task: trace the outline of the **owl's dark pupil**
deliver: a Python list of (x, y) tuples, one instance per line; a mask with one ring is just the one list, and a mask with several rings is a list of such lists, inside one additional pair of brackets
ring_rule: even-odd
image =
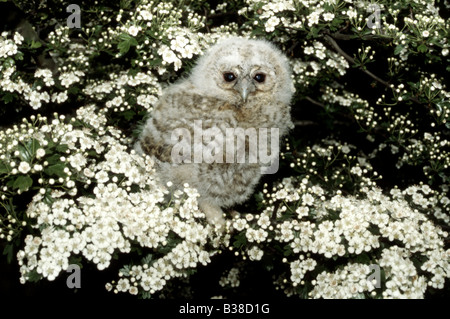
[(265, 75), (263, 74), (259, 74), (261, 73), (257, 74), (254, 77), (254, 78), (257, 82), (261, 83), (265, 81)]
[(233, 73), (229, 72), (226, 73), (225, 72), (223, 76), (225, 81), (227, 82), (231, 82), (235, 80), (236, 78), (236, 77)]

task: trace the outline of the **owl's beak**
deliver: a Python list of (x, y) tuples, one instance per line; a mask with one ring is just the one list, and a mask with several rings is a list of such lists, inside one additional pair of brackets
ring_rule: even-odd
[(244, 103), (246, 102), (249, 94), (255, 91), (256, 88), (252, 80), (247, 76), (238, 81), (235, 86), (235, 90), (240, 93), (241, 96)]

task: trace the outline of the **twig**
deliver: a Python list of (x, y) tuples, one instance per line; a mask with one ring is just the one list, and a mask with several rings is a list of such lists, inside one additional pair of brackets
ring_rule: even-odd
[(338, 31), (339, 32), (336, 32), (331, 34), (327, 33), (334, 39), (347, 41), (348, 40), (359, 39), (363, 40), (382, 39), (391, 39), (391, 37), (382, 35), (372, 35), (372, 34), (360, 36), (355, 36), (347, 34), (343, 34)]
[(205, 24), (207, 32), (208, 33), (210, 33), (210, 29), (208, 25), (208, 19), (212, 16), (208, 16), (208, 12), (205, 6), (204, 10), (205, 20)]
[(304, 98), (313, 104), (319, 106), (323, 108), (325, 108), (325, 105), (320, 102), (317, 101), (308, 96), (307, 96)]
[(294, 125), (298, 127), (309, 126), (318, 126), (319, 124), (315, 122), (307, 120), (302, 120), (304, 121), (296, 121), (295, 120)]
[(209, 15), (209, 18), (212, 19), (221, 17), (226, 16), (238, 15), (238, 13), (234, 11), (232, 12), (222, 12), (216, 13)]
[(299, 42), (298, 41), (294, 41), (293, 45), (286, 51), (289, 53), (292, 57), (294, 53), (294, 49), (298, 46)]

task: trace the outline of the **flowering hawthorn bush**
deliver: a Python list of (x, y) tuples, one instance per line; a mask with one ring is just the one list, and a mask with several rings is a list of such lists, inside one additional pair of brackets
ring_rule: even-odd
[[(55, 279), (72, 264), (93, 264), (101, 271), (111, 266), (111, 261), (128, 254), (140, 257), (122, 264), (116, 277), (105, 283), (107, 291), (150, 297), (172, 297), (172, 284), (177, 280), (187, 286), (194, 273), (212, 265), (219, 254), (228, 254), (230, 259), (217, 284), (223, 297), (232, 296), (246, 277), (246, 268), (256, 264), (263, 268), (267, 277), (283, 295), (305, 298), (424, 298), (447, 293), (450, 270), (449, 230), (450, 225), (449, 166), (450, 95), (444, 82), (449, 68), (448, 17), (444, 16), (447, 2), (418, 0), (389, 1), (237, 0), (212, 5), (201, 1), (121, 1), (116, 4), (101, 0), (92, 5), (80, 5), (81, 28), (70, 28), (64, 1), (52, 0), (44, 7), (31, 1), (7, 2), (7, 10), (24, 13), (0, 34), (0, 182), (0, 237), (7, 260), (20, 264), (20, 282)], [(252, 198), (229, 216), (224, 233), (209, 225), (197, 205), (198, 193), (188, 185), (169, 196), (170, 183), (162, 186), (155, 178), (152, 159), (135, 154), (131, 148), (142, 124), (150, 113), (164, 86), (187, 73), (196, 59), (217, 39), (232, 35), (265, 38), (277, 44), (290, 58), (296, 90), (292, 113), (296, 126), (285, 142), (281, 153), (282, 167), (278, 173), (264, 178)], [(379, 265), (381, 283), (368, 279), (373, 272), (371, 265)]]

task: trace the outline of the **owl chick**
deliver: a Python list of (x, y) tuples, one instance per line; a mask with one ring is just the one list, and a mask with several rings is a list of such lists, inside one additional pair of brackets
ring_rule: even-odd
[(163, 93), (155, 106), (151, 116), (146, 123), (135, 148), (137, 152), (149, 154), (157, 160), (159, 178), (164, 182), (171, 181), (177, 188), (187, 183), (201, 194), (198, 200), (199, 206), (211, 224), (223, 225), (225, 220), (222, 208), (229, 208), (248, 199), (264, 172), (268, 170), (267, 158), (263, 164), (261, 149), (264, 143), (271, 151), (268, 157), (271, 161), (278, 160), (277, 146), (280, 139), (292, 126), (290, 114), (290, 102), (294, 90), (288, 60), (275, 46), (265, 40), (253, 40), (233, 37), (220, 41), (201, 57), (189, 76), (168, 87)]

